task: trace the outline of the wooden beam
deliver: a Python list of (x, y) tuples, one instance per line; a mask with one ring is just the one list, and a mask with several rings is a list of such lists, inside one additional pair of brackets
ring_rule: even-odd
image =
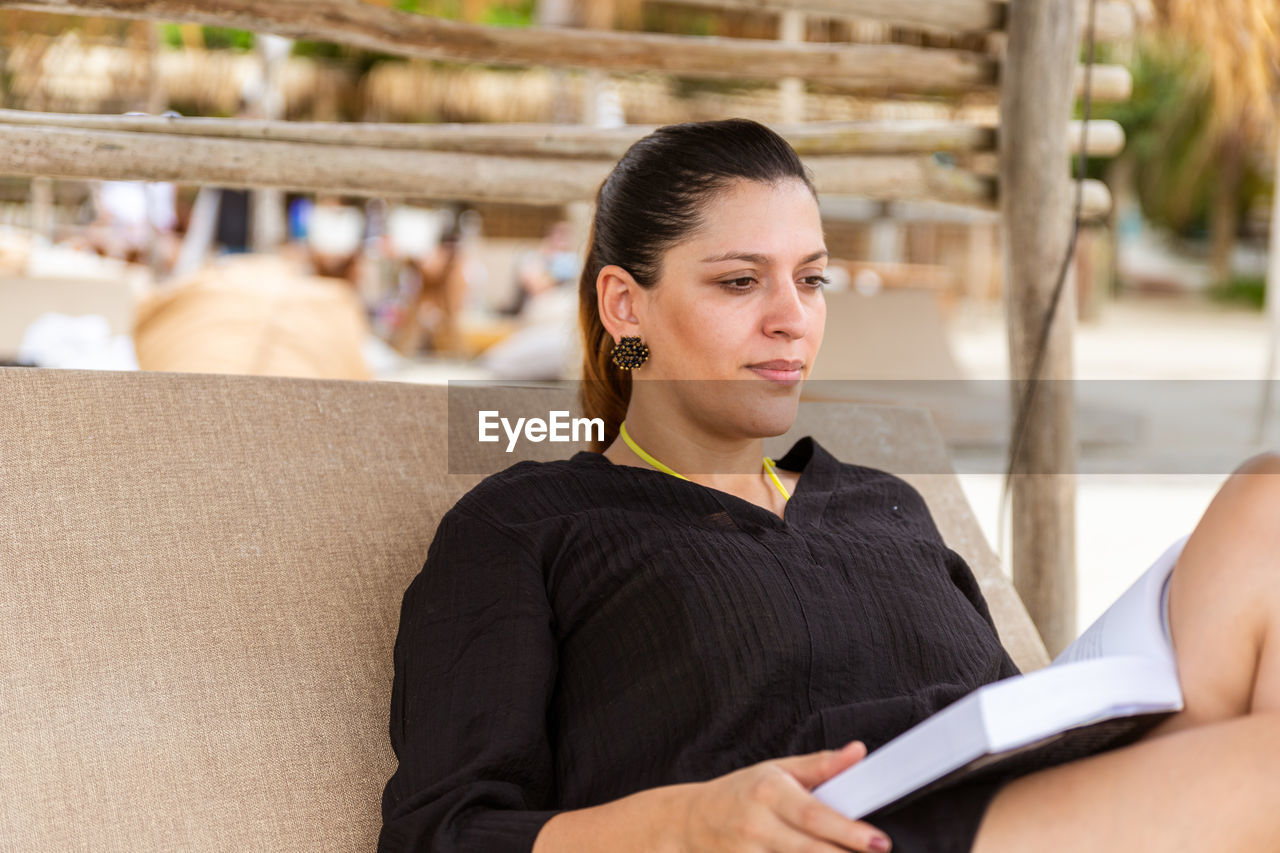
[[(1125, 66), (1096, 64), (1093, 69), (1092, 90), (1092, 100), (1096, 103), (1114, 103), (1127, 101), (1132, 95), (1132, 75)], [(839, 82), (831, 83), (820, 82), (814, 85), (815, 91), (854, 94), (858, 94), (872, 87), (864, 86), (850, 86)], [(1083, 94), (1084, 70), (1082, 66), (1075, 70), (1075, 97), (1079, 98)], [(5, 0), (0, 0), (1, 6)]]
[[(131, 132), (248, 140), (285, 141), (395, 149), (454, 151), (515, 156), (618, 160), (632, 143), (656, 129), (655, 125), (631, 125), (619, 128), (598, 128), (551, 124), (408, 124), (270, 121), (243, 119), (67, 114), (0, 109), (0, 125)], [(968, 122), (929, 120), (888, 120), (880, 121), (838, 121), (772, 125), (803, 156), (995, 151), (997, 130), (989, 125)], [(1093, 120), (1088, 140), (1091, 156), (1112, 156), (1124, 147), (1123, 127), (1111, 120)], [(1081, 122), (1071, 122), (1072, 150), (1076, 151), (1081, 133)]]
[[(1133, 6), (1129, 0), (1098, 0), (1096, 7), (1094, 37), (1097, 42), (1122, 42), (1131, 41), (1136, 33), (1136, 14)], [(1081, 38), (1085, 37), (1088, 18), (1088, 0), (1078, 0), (1076, 12), (1078, 32)]]
[(166, 181), (187, 184), (239, 187), (260, 187), (379, 196), (557, 204), (590, 196), (612, 166), (609, 161), (561, 160), (549, 168), (546, 160), (440, 151), (421, 151), (255, 140), (222, 139), (133, 132), (0, 126), (0, 173), (88, 179)]
[[(1092, 100), (1096, 103), (1115, 103), (1127, 101), (1132, 96), (1133, 82), (1131, 72), (1125, 66), (1094, 64), (1091, 83), (1092, 91)], [(1074, 71), (1074, 97), (1078, 99), (1082, 96), (1084, 83), (1084, 67), (1077, 65)]]
[(458, 61), (628, 71), (653, 71), (699, 77), (773, 81), (788, 76), (864, 89), (906, 92), (957, 92), (996, 85), (996, 61), (977, 52), (892, 45), (785, 44), (772, 40), (685, 36), (549, 27), (508, 28), (478, 25), (408, 13), (354, 0), (276, 0), (267, 4), (256, 0), (0, 0), (0, 7), (66, 14), (167, 20), (237, 28), (301, 39), (335, 42), (401, 55)]
[[(389, 197), (418, 197), (448, 200), (556, 204), (593, 199), (597, 188), (613, 166), (613, 159), (541, 158), (254, 139), (234, 139), (109, 130), (40, 127), (0, 124), (0, 174), (86, 179), (164, 181), (186, 184), (287, 189)], [(943, 201), (991, 209), (997, 205), (995, 179), (939, 165), (933, 157), (902, 155), (819, 155), (805, 157), (820, 193), (874, 198)]]
[[(1086, 221), (1095, 221), (1103, 219), (1109, 214), (1113, 202), (1109, 187), (1102, 181), (1087, 178), (1083, 183), (1081, 205), (1081, 218)], [(1072, 180), (1072, 192), (1074, 192), (1076, 183)]]
[[(1114, 120), (1105, 120), (1091, 119), (1089, 123), (1087, 143), (1089, 156), (1098, 157), (1113, 157), (1119, 155), (1124, 149), (1126, 138), (1123, 126)], [(1080, 152), (1084, 128), (1084, 121), (1072, 120), (1068, 126), (1068, 149), (1074, 155)]]
[(1076, 630), (1075, 507), (1075, 436), (1071, 382), (1073, 337), (1076, 311), (1074, 281), (1070, 271), (1048, 336), (1044, 360), (1036, 373), (1036, 355), (1060, 270), (1066, 258), (1071, 226), (1071, 184), (1066, 169), (1044, 167), (1068, 162), (1068, 120), (1072, 103), (1072, 73), (1077, 51), (1075, 0), (1019, 0), (1011, 5), (1001, 96), (1000, 206), (1003, 221), (1006, 307), (1015, 407), (1029, 390), (1029, 380), (1038, 382), (1020, 450), (1013, 459), (1011, 557), (1014, 583), (1052, 656), (1074, 640)]
[(805, 163), (812, 170), (815, 184), (820, 193), (852, 195), (884, 201), (907, 198), (926, 199), (986, 207), (996, 205), (996, 184), (994, 180), (959, 169), (941, 166), (932, 157), (868, 156), (825, 156), (805, 158)]
[[(1007, 3), (1000, 0), (933, 0), (927, 3), (912, 3), (899, 0), (662, 0), (666, 4), (779, 13), (794, 11), (825, 17), (873, 20), (903, 27), (941, 33), (985, 32), (1004, 28), (1007, 15)], [(1136, 28), (1133, 7), (1124, 0), (1098, 0), (1095, 30), (1096, 40), (1104, 42), (1124, 41), (1132, 38)], [(1087, 0), (1077, 0), (1077, 19), (1081, 28), (1085, 27)]]
[(1004, 18), (1003, 3), (986, 0), (933, 0), (927, 3), (912, 3), (899, 0), (663, 0), (664, 4), (777, 13), (796, 11), (817, 16), (873, 20), (909, 28), (944, 33), (960, 33), (999, 29)]

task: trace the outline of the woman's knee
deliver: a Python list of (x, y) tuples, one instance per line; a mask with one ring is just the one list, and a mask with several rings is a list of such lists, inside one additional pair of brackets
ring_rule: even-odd
[(1264, 538), (1272, 538), (1280, 533), (1280, 524), (1275, 523), (1280, 517), (1280, 453), (1264, 452), (1245, 460), (1229, 477), (1220, 490), (1218, 496), (1210, 510), (1219, 509), (1228, 524), (1247, 535), (1256, 534)]
[(1247, 474), (1260, 473), (1271, 474), (1280, 473), (1280, 452), (1272, 451), (1265, 451), (1248, 458), (1235, 470), (1235, 474)]
[(1228, 482), (1237, 483), (1251, 491), (1269, 493), (1273, 495), (1280, 494), (1280, 453), (1268, 451), (1253, 456), (1247, 459), (1232, 472)]

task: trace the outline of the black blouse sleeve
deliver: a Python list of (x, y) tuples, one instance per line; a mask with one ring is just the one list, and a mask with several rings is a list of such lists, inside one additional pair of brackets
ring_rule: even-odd
[(383, 791), (379, 853), (394, 851), (494, 851), (529, 851), (542, 825), (560, 811), (549, 807), (555, 797), (552, 753), (545, 720), (558, 666), (553, 617), (539, 562), (498, 526), (456, 506), (442, 517), (422, 568), (404, 594), (395, 648), (389, 737), (400, 764)]
[(946, 556), (946, 563), (951, 580), (955, 585), (965, 596), (973, 607), (993, 630), (998, 632), (996, 624), (983, 594), (979, 583), (971, 568), (961, 554), (947, 547)]

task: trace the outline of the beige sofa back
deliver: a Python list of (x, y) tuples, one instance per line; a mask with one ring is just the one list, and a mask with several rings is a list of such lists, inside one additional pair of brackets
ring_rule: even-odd
[[(392, 651), (403, 590), (422, 565), (437, 520), (481, 475), (447, 473), (447, 417), (448, 390), (442, 386), (211, 375), (61, 371), (10, 368), (0, 370), (0, 717), (0, 850), (369, 851), (376, 845), (381, 788), (395, 767), (387, 736)], [(947, 463), (929, 417), (921, 411), (826, 403), (807, 405), (792, 432), (765, 445), (770, 453), (809, 431), (840, 458), (889, 469)], [(1007, 646), (1024, 669), (1044, 664), (1044, 652), (1021, 605), (996, 566), (953, 475), (910, 477), (924, 493), (948, 542), (970, 560), (996, 613)], [(563, 391), (519, 388), (515, 394), (563, 404)], [(547, 457), (569, 455), (562, 444)]]

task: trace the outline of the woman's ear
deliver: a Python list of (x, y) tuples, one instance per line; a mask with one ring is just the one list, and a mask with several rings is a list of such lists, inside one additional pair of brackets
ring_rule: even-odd
[(605, 329), (616, 339), (626, 336), (640, 336), (640, 311), (643, 302), (642, 289), (628, 271), (617, 265), (606, 265), (598, 272), (596, 285), (598, 314)]

